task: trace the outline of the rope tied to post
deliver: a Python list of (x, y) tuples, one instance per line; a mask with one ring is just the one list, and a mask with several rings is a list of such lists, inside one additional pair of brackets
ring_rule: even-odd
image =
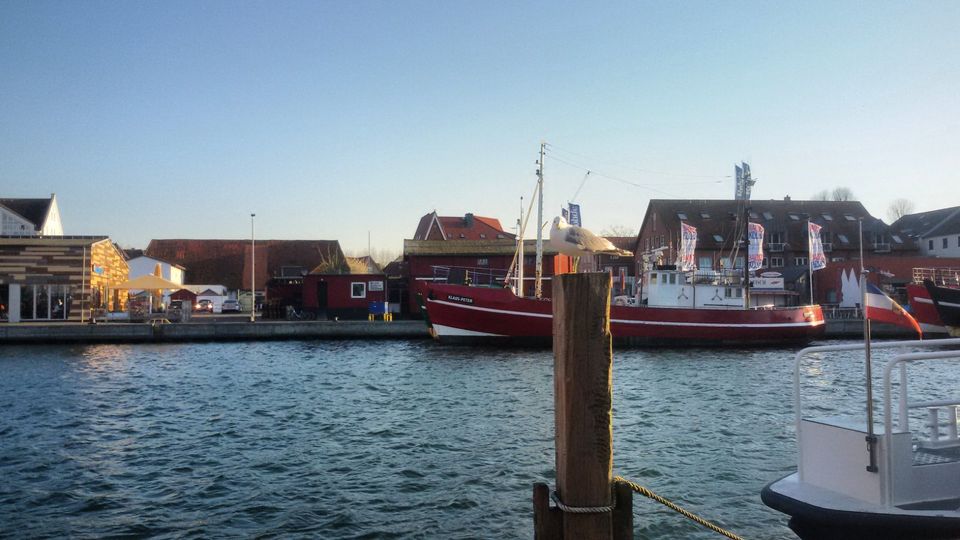
[(613, 501), (611, 505), (598, 507), (575, 507), (564, 504), (559, 498), (559, 494), (555, 491), (551, 491), (551, 498), (556, 505), (557, 508), (564, 512), (569, 513), (587, 514), (594, 513), (603, 513), (612, 512), (616, 506), (615, 494), (611, 495)]
[(678, 505), (658, 495), (646, 488), (636, 483), (619, 476), (613, 478), (613, 484), (622, 483), (630, 487), (633, 491), (662, 504), (693, 521), (715, 532), (733, 540), (743, 540), (741, 537), (718, 526), (684, 509)]

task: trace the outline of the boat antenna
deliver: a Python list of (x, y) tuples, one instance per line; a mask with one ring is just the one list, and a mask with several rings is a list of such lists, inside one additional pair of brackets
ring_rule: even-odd
[(877, 438), (874, 432), (873, 415), (872, 370), (870, 335), (871, 331), (870, 321), (867, 316), (866, 296), (867, 284), (867, 272), (864, 265), (863, 248), (862, 217), (858, 219), (858, 231), (860, 243), (860, 262), (861, 270), (860, 275), (861, 305), (863, 322), (865, 361), (866, 394), (867, 432), (866, 439), (869, 458), (869, 465), (865, 468), (869, 472), (878, 472), (876, 461), (876, 448)]
[(535, 298), (542, 298), (542, 270), (543, 248), (543, 177), (544, 159), (545, 141), (541, 141), (539, 155), (539, 159), (537, 162), (538, 190), (537, 188), (538, 198), (537, 227), (536, 252), (535, 281)]

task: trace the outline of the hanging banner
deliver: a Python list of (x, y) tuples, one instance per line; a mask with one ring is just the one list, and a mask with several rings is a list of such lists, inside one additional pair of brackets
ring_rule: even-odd
[(568, 223), (578, 227), (582, 226), (581, 219), (580, 205), (578, 204), (569, 203), (569, 216)]
[(679, 267), (682, 271), (696, 270), (695, 257), (695, 251), (697, 240), (697, 232), (696, 228), (681, 222), (681, 229), (682, 229), (680, 250)]
[(808, 239), (810, 263), (810, 268), (814, 271), (822, 269), (826, 267), (826, 258), (823, 249), (820, 236), (820, 231), (822, 227), (811, 222), (808, 222)]
[(764, 228), (760, 224), (752, 222), (748, 224), (748, 236), (749, 240), (748, 257), (748, 270), (753, 271), (762, 268), (764, 257), (763, 248)]

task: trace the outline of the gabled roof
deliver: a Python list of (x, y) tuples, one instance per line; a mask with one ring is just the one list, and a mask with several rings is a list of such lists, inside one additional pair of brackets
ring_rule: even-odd
[(463, 217), (455, 216), (440, 216), (434, 211), (421, 218), (412, 240), (488, 240), (508, 238), (516, 238), (513, 234), (505, 232), (498, 219), (479, 216), (467, 212)]
[(49, 213), (53, 197), (44, 199), (10, 198), (0, 198), (0, 205), (13, 212), (33, 224), (35, 231), (39, 231), (43, 226)]
[(894, 229), (915, 238), (925, 238), (935, 236), (943, 236), (955, 234), (960, 234), (960, 205), (926, 212), (904, 215), (890, 226)]
[[(249, 289), (251, 273), (250, 240), (205, 240), (165, 239), (161, 240), (151, 240), (146, 251), (147, 256), (167, 260), (189, 268), (187, 278), (194, 283), (221, 283), (229, 289)], [(263, 289), (269, 279), (279, 275), (282, 267), (298, 266), (306, 269), (324, 265), (336, 270), (346, 270), (346, 265), (343, 253), (338, 242), (334, 240), (257, 240), (255, 246), (256, 266), (255, 270), (256, 288)]]
[[(859, 246), (859, 221), (862, 220), (864, 237), (873, 234), (887, 235), (891, 233), (890, 227), (870, 214), (859, 201), (813, 201), (785, 199), (781, 200), (752, 200), (747, 203), (751, 213), (750, 220), (763, 226), (768, 237), (772, 233), (785, 233), (787, 244), (805, 245), (807, 220), (819, 225), (834, 238), (834, 249), (852, 249)], [(679, 225), (682, 221), (697, 228), (698, 249), (726, 249), (732, 246), (736, 229), (739, 201), (730, 200), (652, 199), (649, 204), (641, 229), (641, 236), (655, 230), (657, 234), (673, 233), (679, 230)], [(916, 250), (915, 242), (908, 238), (901, 238), (902, 243), (890, 242), (891, 250)], [(671, 239), (676, 248), (677, 238), (670, 237), (668, 243)], [(848, 241), (843, 242), (840, 234)]]

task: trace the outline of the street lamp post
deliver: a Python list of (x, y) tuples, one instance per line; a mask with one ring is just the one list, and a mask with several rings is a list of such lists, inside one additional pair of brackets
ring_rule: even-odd
[(255, 277), (255, 247), (254, 224), (255, 213), (250, 213), (251, 221), (251, 307), (250, 322), (253, 323), (256, 319)]

